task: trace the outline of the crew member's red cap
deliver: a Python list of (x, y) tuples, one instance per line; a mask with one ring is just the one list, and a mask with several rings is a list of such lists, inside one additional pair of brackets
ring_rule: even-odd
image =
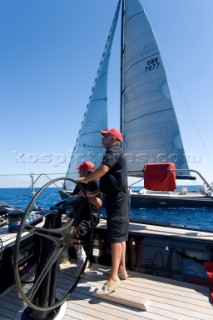
[(91, 162), (87, 161), (86, 162), (82, 162), (79, 166), (76, 167), (77, 170), (83, 169), (94, 170), (95, 169), (95, 165)]
[(103, 130), (100, 131), (102, 135), (111, 134), (116, 138), (121, 141), (122, 141), (122, 135), (120, 131), (114, 128), (110, 129), (105, 131)]

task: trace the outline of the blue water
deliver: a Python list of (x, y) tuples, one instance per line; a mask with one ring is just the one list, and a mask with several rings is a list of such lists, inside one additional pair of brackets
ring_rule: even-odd
[[(139, 209), (131, 209), (131, 220), (138, 221), (144, 223), (146, 222), (155, 224), (164, 225), (170, 225), (179, 227), (183, 227), (189, 229), (196, 229), (209, 231), (213, 231), (213, 208), (175, 208), (171, 209), (161, 208), (146, 209), (143, 208)], [(16, 188), (0, 188), (0, 202), (11, 205), (11, 206), (26, 209), (33, 196), (32, 195), (32, 189)], [(61, 200), (59, 193), (57, 188), (48, 188), (40, 195), (36, 201), (36, 205), (41, 207), (47, 210), (52, 206)], [(105, 215), (104, 209), (102, 214)], [(39, 189), (34, 190), (38, 191)]]
[[(3, 203), (8, 204), (12, 206), (24, 209), (26, 209), (29, 203), (32, 199), (33, 198), (32, 189), (18, 188), (0, 188), (0, 203)], [(36, 200), (36, 205), (48, 210), (49, 208), (61, 200), (59, 193), (57, 188), (49, 188), (44, 190), (41, 194)], [(35, 192), (39, 191), (41, 189), (35, 188)]]

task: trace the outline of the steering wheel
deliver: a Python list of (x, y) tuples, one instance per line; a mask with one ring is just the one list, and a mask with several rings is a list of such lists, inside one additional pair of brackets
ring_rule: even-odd
[[(59, 222), (59, 227), (51, 227), (51, 222), (47, 229), (46, 221), (49, 216), (56, 215), (57, 219), (61, 212), (66, 214), (63, 205), (63, 210), (60, 211), (60, 206), (51, 207), (49, 211), (44, 211), (42, 222), (34, 225), (28, 222), (28, 218), (37, 200), (48, 187), (60, 181), (70, 181), (77, 185), (82, 191), (84, 195), (83, 201), (86, 201), (89, 209), (88, 215), (89, 215), (92, 222), (92, 215), (90, 203), (82, 186), (73, 179), (61, 177), (52, 180), (45, 184), (35, 195), (30, 202), (25, 212), (18, 231), (15, 246), (14, 269), (15, 278), (17, 289), (25, 303), (31, 308), (40, 311), (48, 311), (56, 308), (63, 304), (76, 287), (84, 270), (93, 246), (93, 229), (90, 230), (86, 253), (86, 259), (77, 277), (72, 277), (74, 268), (76, 270), (76, 264), (70, 264), (68, 261), (65, 266), (60, 264), (61, 258), (68, 249), (70, 247), (74, 245), (73, 239), (74, 229), (82, 214), (80, 206), (71, 217), (67, 218), (66, 222), (61, 224)], [(26, 274), (24, 277), (20, 275), (20, 265), (19, 267), (21, 239), (26, 235), (31, 235), (34, 240), (36, 239), (35, 252), (38, 248), (41, 250), (46, 250), (45, 256), (45, 260), (42, 266), (38, 264), (40, 263), (40, 258), (34, 259), (33, 265), (29, 269), (26, 282)], [(40, 300), (37, 296), (42, 286), (46, 286), (46, 281), (49, 276), (51, 277), (51, 272), (53, 272), (55, 277), (55, 285), (54, 287), (55, 293), (53, 293), (54, 299), (48, 302), (45, 306), (40, 303)], [(66, 278), (63, 290), (60, 289), (62, 277)]]

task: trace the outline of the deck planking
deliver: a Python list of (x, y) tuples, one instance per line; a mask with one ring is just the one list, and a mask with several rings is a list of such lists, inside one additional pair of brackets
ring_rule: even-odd
[[(131, 320), (208, 320), (213, 319), (213, 309), (209, 299), (209, 288), (202, 286), (165, 278), (139, 273), (129, 272), (129, 278), (121, 283), (119, 287), (116, 291), (117, 295), (129, 297), (133, 300), (140, 298), (148, 302), (146, 312), (138, 308), (129, 306), (113, 301), (108, 301), (93, 295), (94, 289), (104, 284), (108, 277), (106, 272), (108, 267), (93, 264), (91, 268), (86, 270), (73, 294), (68, 299), (66, 305), (66, 312), (62, 320), (80, 319), (85, 320), (107, 319), (112, 320), (126, 319)], [(188, 240), (193, 239), (197, 241), (213, 241), (213, 233), (200, 231), (188, 230), (179, 228), (159, 226), (144, 224), (130, 223), (130, 234), (142, 236), (146, 234), (147, 236), (174, 237)], [(15, 284), (0, 295), (0, 320), (16, 320), (20, 319), (19, 311), (24, 308), (24, 304), (18, 295)], [(58, 293), (63, 295), (69, 288), (72, 281), (72, 267), (68, 262), (63, 269), (59, 278)], [(7, 227), (0, 227), (0, 236), (3, 241), (3, 248), (14, 243), (16, 238), (16, 234), (7, 232)], [(106, 230), (106, 221), (102, 218), (98, 228), (100, 230)]]
[[(147, 307), (146, 311), (119, 303), (115, 301), (109, 301), (93, 295), (94, 289), (104, 284), (108, 277), (107, 272), (108, 268), (94, 263), (90, 268), (85, 270), (77, 287), (67, 300), (66, 305), (66, 311), (63, 320), (79, 319), (86, 320), (96, 320), (100, 319), (105, 320), (119, 320), (121, 319), (132, 320), (208, 320), (213, 319), (213, 310), (212, 305), (209, 300), (209, 289), (206, 287), (170, 279), (153, 276), (129, 271), (129, 276), (127, 280), (121, 282), (120, 286), (116, 291), (117, 295), (126, 296), (126, 299), (131, 296), (131, 300), (140, 298), (148, 301)], [(17, 320), (20, 315), (19, 310), (25, 306), (19, 297), (16, 291), (15, 284), (0, 296), (0, 320)], [(72, 281), (72, 264), (66, 263), (61, 271), (58, 294), (66, 293)]]
[[(153, 225), (140, 223), (136, 223), (130, 222), (130, 235), (137, 235), (142, 236), (144, 235), (170, 237), (177, 237), (181, 239), (190, 239), (198, 241), (213, 241), (213, 232), (208, 232), (197, 230), (192, 230), (178, 227), (174, 226), (168, 226), (170, 227), (165, 226)], [(8, 233), (8, 226), (4, 226), (0, 228), (0, 237), (3, 242), (3, 248), (8, 245), (14, 244), (16, 237), (16, 233)], [(101, 219), (99, 224), (96, 230), (106, 230), (106, 219)], [(28, 232), (24, 232), (22, 235), (23, 238), (27, 236)], [(41, 223), (39, 226), (43, 224)]]

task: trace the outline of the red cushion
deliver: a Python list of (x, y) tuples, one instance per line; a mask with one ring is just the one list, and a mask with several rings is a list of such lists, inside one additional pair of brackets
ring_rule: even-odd
[(145, 164), (144, 167), (144, 187), (149, 190), (160, 191), (174, 191), (176, 188), (176, 174), (177, 173), (169, 171), (175, 169), (175, 165), (172, 163), (154, 163), (150, 164)]

